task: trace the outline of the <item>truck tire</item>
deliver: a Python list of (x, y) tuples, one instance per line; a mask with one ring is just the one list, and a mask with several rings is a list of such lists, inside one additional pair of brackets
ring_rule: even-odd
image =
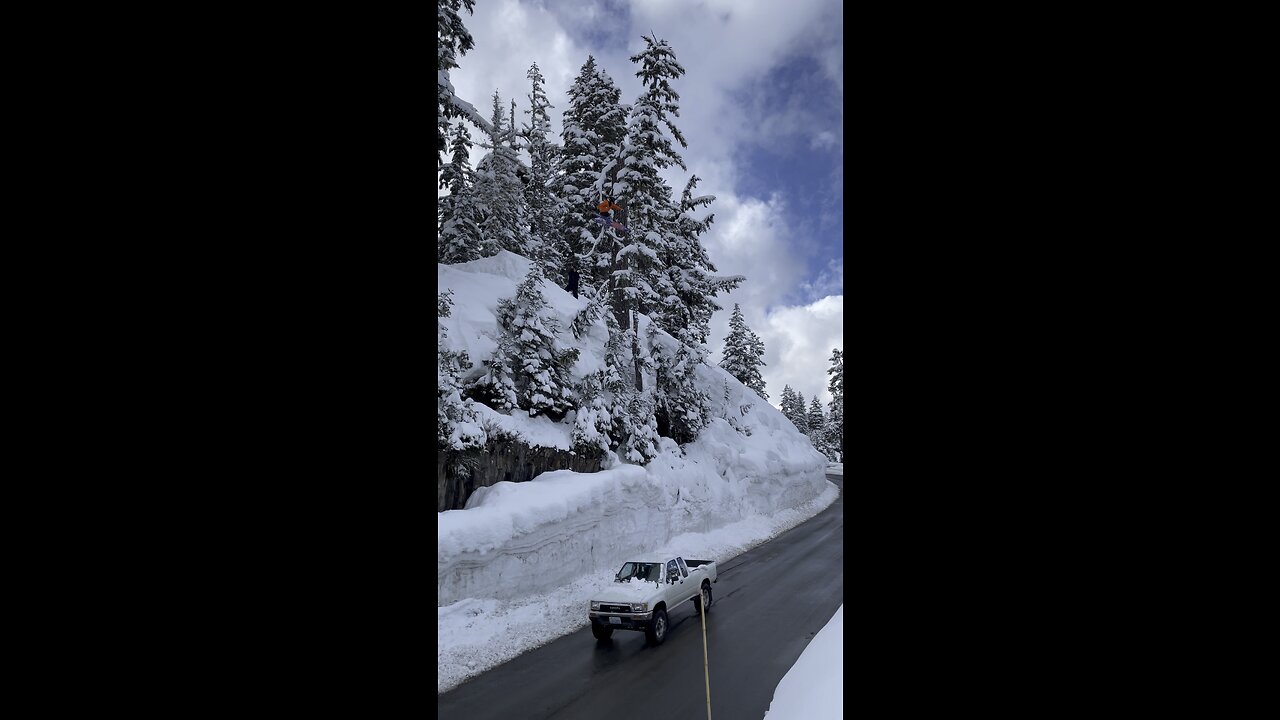
[[(701, 593), (693, 599), (695, 612), (709, 612), (713, 602), (711, 587), (710, 582), (704, 580), (702, 587)], [(705, 602), (705, 610), (701, 607)]]
[(665, 639), (668, 628), (668, 621), (666, 612), (662, 609), (658, 609), (654, 613), (653, 619), (645, 631), (646, 638), (649, 643), (654, 646), (660, 645)]
[(613, 629), (607, 626), (592, 621), (591, 626), (593, 636), (598, 640), (605, 640), (610, 639), (613, 633)]

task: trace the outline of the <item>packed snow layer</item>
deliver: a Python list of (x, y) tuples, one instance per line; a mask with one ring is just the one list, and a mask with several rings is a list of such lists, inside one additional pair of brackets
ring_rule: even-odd
[[(622, 558), (602, 572), (585, 575), (549, 592), (523, 595), (513, 599), (468, 598), (438, 609), (438, 693), (446, 692), (464, 681), (542, 645), (588, 626), (587, 604), (594, 591), (603, 588), (614, 589), (613, 574), (627, 558)], [(654, 551), (658, 554), (672, 553), (699, 559), (710, 559), (723, 563), (801, 523), (829, 507), (840, 494), (835, 484), (826, 481), (824, 491), (812, 501), (769, 517), (759, 515), (704, 533), (689, 533), (673, 537), (668, 546)], [(595, 642), (588, 634), (585, 642)]]
[(843, 463), (829, 463), (825, 471), (827, 474), (843, 476)]
[(796, 662), (779, 683), (770, 706), (764, 716), (766, 720), (838, 720), (843, 717), (843, 604), (828, 623), (810, 642)]

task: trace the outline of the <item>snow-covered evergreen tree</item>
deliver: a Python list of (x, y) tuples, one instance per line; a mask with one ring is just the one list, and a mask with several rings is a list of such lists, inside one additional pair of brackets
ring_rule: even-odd
[(531, 416), (546, 413), (556, 418), (574, 407), (573, 384), (569, 369), (579, 356), (579, 350), (563, 348), (556, 336), (560, 329), (558, 320), (551, 313), (541, 290), (545, 281), (538, 266), (533, 263), (527, 277), (517, 288), (516, 297), (498, 301), (498, 320), (500, 335), (493, 356), (485, 362), (487, 372), (473, 385), (473, 392), (492, 401), (492, 406), (507, 410), (517, 407), (527, 410)]
[(744, 385), (755, 392), (763, 399), (769, 399), (759, 368), (767, 364), (763, 361), (764, 347), (763, 342), (746, 324), (740, 306), (735, 303), (729, 326), (729, 332), (726, 338), (722, 361), (718, 364)]
[(438, 78), (437, 100), (438, 104), (438, 171), (442, 166), (447, 144), (449, 118), (466, 117), (479, 127), (487, 130), (487, 124), (471, 104), (456, 96), (449, 76), (450, 70), (458, 68), (458, 58), (474, 47), (474, 41), (462, 20), (460, 11), (465, 8), (468, 13), (473, 13), (474, 0), (439, 0), (438, 5), (438, 56), (437, 60)]
[(826, 420), (820, 403), (816, 394), (811, 400), (807, 415), (808, 434), (816, 446), (819, 442), (822, 435), (825, 429)]
[(473, 192), (477, 206), (482, 209), (480, 226), (487, 250), (491, 249), (493, 254), (502, 249), (527, 257), (533, 257), (528, 241), (527, 208), (520, 176), (524, 171), (514, 141), (513, 119), (509, 120), (503, 108), (499, 94), (495, 91), (493, 98), (493, 113), (487, 142), (480, 145), (491, 151), (480, 162), (475, 173), (476, 180)]
[(629, 425), (630, 397), (634, 390), (633, 385), (628, 379), (631, 363), (631, 345), (628, 332), (624, 332), (613, 315), (605, 312), (606, 325), (608, 332), (608, 340), (605, 347), (604, 364), (601, 383), (603, 391), (607, 394), (608, 402), (607, 407), (612, 423), (610, 434), (614, 441), (611, 450), (627, 435)]
[(800, 392), (796, 390), (791, 413), (789, 417), (801, 433), (806, 435), (809, 433), (808, 416), (804, 395)]
[(609, 233), (592, 221), (602, 194), (613, 187), (604, 186), (604, 169), (618, 157), (626, 132), (626, 113), (620, 102), (621, 92), (607, 72), (598, 67), (594, 57), (589, 56), (568, 92), (569, 104), (563, 115), (560, 199), (565, 203), (559, 234), (568, 244), (578, 263), (583, 288), (598, 288), (608, 279), (617, 250), (622, 249), (616, 233)]
[(807, 433), (807, 411), (802, 394), (791, 389), (789, 385), (785, 385), (781, 399), (780, 410), (784, 416), (794, 424), (801, 433)]
[[(693, 441), (709, 420), (707, 409), (710, 396), (698, 388), (694, 373), (700, 359), (689, 346), (679, 342), (674, 353), (657, 344), (650, 343), (654, 348), (652, 357), (656, 371), (655, 398), (655, 411), (659, 426), (666, 426), (666, 435), (681, 444)], [(650, 331), (656, 330), (656, 325), (650, 324)]]
[(438, 263), (456, 263), (465, 262), (496, 253), (496, 248), (486, 253), (478, 220), (478, 211), (472, 191), (474, 181), (468, 158), (472, 143), (464, 122), (459, 122), (452, 128), (450, 145), (451, 161), (442, 167), (440, 174), (440, 187), (448, 189), (450, 194), (439, 198), (438, 253)]
[(603, 394), (603, 384), (604, 370), (585, 376), (579, 387), (579, 402), (572, 437), (572, 445), (575, 452), (588, 457), (599, 457), (617, 445), (611, 434), (614, 421), (609, 410), (609, 404)]
[(529, 179), (525, 186), (525, 198), (529, 213), (530, 231), (529, 245), (548, 277), (563, 277), (562, 271), (569, 256), (568, 245), (559, 229), (566, 206), (559, 196), (559, 148), (549, 140), (550, 126), (549, 110), (551, 106), (543, 88), (545, 81), (535, 61), (527, 74), (532, 86), (529, 97), (530, 109), (523, 112), (530, 116), (528, 124), (524, 126), (523, 132), (530, 158)]
[(696, 209), (710, 205), (715, 198), (709, 195), (694, 197), (693, 191), (700, 179), (695, 174), (689, 180), (682, 194), (677, 216), (660, 254), (664, 274), (659, 279), (658, 295), (662, 298), (659, 312), (651, 313), (662, 328), (686, 344), (695, 345), (705, 343), (709, 334), (709, 326), (712, 315), (723, 308), (713, 299), (721, 292), (727, 292), (737, 287), (746, 279), (742, 276), (714, 276), (715, 268), (699, 238), (708, 230), (714, 219), (713, 213), (695, 218)]
[(659, 437), (656, 424), (653, 401), (648, 393), (638, 392), (630, 392), (627, 413), (625, 420), (626, 428), (626, 436), (619, 450), (623, 458), (632, 463), (644, 465), (656, 457)]
[(830, 412), (828, 423), (828, 431), (829, 443), (833, 449), (838, 451), (842, 460), (844, 455), (843, 398), (843, 363), (842, 350), (834, 349), (830, 359), (831, 365), (827, 372), (830, 376), (828, 388), (832, 395), (832, 399), (829, 404)]
[(789, 419), (794, 406), (795, 394), (788, 384), (784, 386), (780, 399), (779, 409), (782, 414)]
[(719, 291), (731, 290), (744, 280), (741, 276), (718, 277), (699, 239), (713, 221), (713, 215), (695, 216), (695, 211), (710, 204), (715, 197), (692, 195), (699, 178), (692, 176), (678, 202), (658, 171), (667, 167), (687, 168), (677, 148), (688, 145), (673, 120), (679, 116), (678, 97), (670, 82), (685, 73), (667, 42), (646, 36), (646, 49), (632, 57), (645, 88), (630, 110), (621, 169), (614, 189), (627, 214), (626, 245), (616, 253), (612, 276), (611, 302), (648, 314), (658, 326), (690, 347), (706, 343), (711, 315), (721, 308), (713, 299)]
[(597, 296), (591, 299), (585, 307), (576, 314), (571, 324), (571, 328), (575, 338), (579, 338), (589, 331), (590, 327), (605, 313), (604, 299)]
[[(447, 348), (447, 333), (442, 322), (438, 320), (438, 449), (446, 451), (460, 451), (478, 449), (486, 443), (486, 434), (479, 423), (471, 400), (464, 400), (461, 396), (461, 376), (472, 364), (465, 352), (454, 351)], [(451, 291), (447, 291), (438, 295), (438, 318), (449, 317), (452, 305)]]
[(678, 96), (668, 82), (685, 73), (666, 42), (646, 37), (647, 48), (629, 59), (641, 66), (637, 74), (646, 87), (631, 108), (623, 151), (622, 170), (618, 172), (615, 193), (627, 208), (627, 245), (616, 253), (610, 284), (611, 302), (617, 310), (632, 309), (650, 314), (665, 330), (672, 322), (659, 289), (669, 289), (664, 277), (662, 257), (675, 242), (679, 209), (672, 197), (672, 191), (657, 171), (674, 165), (686, 170), (683, 160), (673, 145), (687, 146), (671, 118), (678, 117)]

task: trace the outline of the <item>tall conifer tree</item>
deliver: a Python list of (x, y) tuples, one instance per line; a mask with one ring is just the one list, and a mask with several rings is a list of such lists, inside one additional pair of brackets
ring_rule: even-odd
[(764, 349), (763, 342), (746, 324), (740, 306), (735, 303), (729, 326), (729, 332), (726, 338), (725, 347), (720, 365), (741, 383), (758, 394), (763, 400), (768, 398), (759, 368), (766, 365), (763, 359)]

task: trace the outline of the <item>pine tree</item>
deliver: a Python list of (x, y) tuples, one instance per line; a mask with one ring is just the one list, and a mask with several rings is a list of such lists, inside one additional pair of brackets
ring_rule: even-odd
[(647, 313), (658, 326), (686, 345), (697, 346), (706, 343), (711, 315), (721, 308), (714, 299), (719, 292), (731, 290), (745, 280), (740, 276), (714, 277), (715, 269), (699, 239), (715, 219), (713, 215), (695, 216), (697, 211), (713, 202), (714, 196), (694, 196), (693, 191), (700, 179), (691, 176), (678, 202), (658, 170), (671, 167), (687, 169), (677, 148), (688, 145), (673, 120), (679, 116), (678, 95), (670, 83), (685, 73), (667, 42), (646, 36), (646, 49), (630, 58), (641, 66), (636, 73), (646, 88), (631, 108), (615, 192), (626, 209), (628, 232), (625, 246), (614, 255), (611, 299), (614, 305)]
[[(486, 442), (486, 434), (478, 422), (472, 401), (461, 398), (462, 374), (472, 365), (466, 353), (447, 349), (447, 333), (442, 322), (438, 320), (438, 449), (449, 451), (461, 451), (481, 448)], [(438, 295), (438, 318), (449, 317), (452, 305), (452, 291), (447, 291)]]
[(626, 417), (626, 437), (620, 448), (623, 457), (630, 462), (637, 464), (646, 464), (656, 456), (659, 437), (657, 430), (653, 404), (652, 400), (647, 393), (631, 392)]
[(805, 400), (802, 393), (796, 391), (794, 398), (790, 418), (800, 432), (807, 435), (809, 431), (807, 411)]
[(525, 199), (529, 211), (530, 233), (530, 245), (548, 277), (559, 277), (569, 255), (568, 246), (558, 228), (564, 213), (564, 203), (559, 197), (559, 148), (549, 141), (550, 121), (548, 110), (552, 108), (543, 89), (544, 79), (535, 61), (527, 74), (532, 86), (529, 97), (530, 109), (523, 112), (529, 116), (529, 123), (523, 127), (523, 134), (530, 157), (529, 181), (525, 186)]
[(826, 420), (820, 403), (816, 394), (811, 400), (806, 419), (808, 428), (808, 433), (813, 442), (817, 445), (825, 429)]
[[(679, 342), (674, 353), (651, 341), (654, 348), (653, 359), (656, 371), (655, 408), (659, 428), (665, 427), (667, 436), (682, 444), (693, 441), (709, 420), (708, 411), (709, 395), (698, 389), (695, 378), (696, 366), (700, 360), (689, 346)], [(656, 332), (656, 325), (650, 324), (650, 330)]]
[(673, 201), (671, 189), (657, 172), (661, 169), (676, 166), (687, 169), (673, 143), (686, 147), (686, 142), (672, 120), (679, 115), (676, 93), (668, 81), (685, 74), (666, 41), (645, 37), (647, 48), (629, 59), (641, 67), (636, 73), (646, 87), (631, 109), (615, 192), (627, 208), (628, 224), (627, 245), (616, 253), (610, 285), (612, 303), (616, 311), (627, 309), (651, 314), (661, 327), (677, 332), (678, 317), (662, 306), (667, 296), (660, 294), (659, 288), (669, 290), (671, 282), (664, 277), (663, 256), (672, 257), (680, 241), (678, 219), (681, 208)]
[(807, 417), (807, 411), (802, 393), (792, 390), (789, 385), (785, 385), (783, 391), (780, 410), (785, 417), (792, 422), (801, 433), (807, 433), (808, 428)]
[(601, 286), (608, 278), (615, 254), (621, 248), (616, 235), (591, 222), (604, 190), (603, 180), (606, 163), (611, 163), (618, 155), (626, 134), (626, 113), (620, 102), (621, 92), (607, 72), (597, 66), (595, 58), (589, 56), (568, 92), (569, 104), (563, 116), (560, 196), (565, 204), (559, 235), (568, 245), (578, 263), (583, 291)]
[(789, 385), (785, 385), (781, 395), (779, 409), (782, 414), (790, 419), (790, 414), (794, 405), (794, 392)]
[(604, 365), (601, 382), (602, 388), (608, 399), (607, 409), (611, 418), (610, 436), (615, 440), (610, 449), (618, 447), (618, 443), (627, 435), (629, 426), (630, 398), (635, 389), (627, 379), (631, 355), (629, 334), (622, 329), (612, 314), (605, 313), (608, 340), (605, 348)]
[(499, 95), (495, 90), (493, 97), (493, 114), (487, 143), (480, 144), (491, 152), (481, 160), (475, 173), (476, 179), (473, 194), (482, 210), (480, 226), (484, 239), (484, 256), (490, 256), (502, 249), (527, 257), (532, 255), (528, 246), (527, 210), (520, 173), (524, 172), (514, 144), (514, 118), (509, 122)]
[(532, 263), (527, 277), (517, 288), (516, 297), (498, 301), (498, 322), (501, 332), (492, 358), (484, 363), (488, 370), (474, 386), (474, 392), (492, 400), (491, 406), (506, 410), (516, 407), (527, 410), (531, 416), (544, 413), (557, 420), (574, 407), (574, 398), (570, 367), (579, 357), (579, 349), (564, 349), (556, 336), (560, 329), (558, 320), (549, 311), (549, 306), (542, 292), (544, 279), (537, 264)]
[(767, 364), (763, 361), (764, 348), (763, 343), (757, 335), (747, 327), (740, 306), (736, 302), (731, 318), (722, 359), (719, 365), (744, 385), (755, 392), (763, 399), (769, 399), (759, 368)]
[(663, 269), (658, 279), (657, 293), (662, 301), (650, 314), (658, 325), (685, 344), (694, 345), (705, 343), (709, 334), (710, 319), (714, 313), (722, 308), (714, 299), (721, 291), (729, 292), (746, 279), (742, 276), (714, 276), (715, 269), (699, 237), (708, 230), (714, 219), (714, 213), (698, 219), (692, 215), (698, 208), (710, 205), (715, 196), (694, 196), (693, 191), (700, 179), (695, 174), (689, 180), (682, 194), (675, 221), (670, 228), (659, 256)]
[(454, 88), (450, 80), (449, 71), (458, 67), (458, 58), (474, 47), (474, 41), (461, 19), (460, 10), (465, 8), (468, 13), (473, 13), (474, 0), (439, 0), (438, 5), (438, 55), (437, 59), (438, 79), (437, 101), (438, 105), (438, 170), (442, 167), (447, 145), (447, 132), (450, 118), (465, 117), (480, 127), (487, 130), (487, 123), (476, 112), (474, 107), (454, 94)]
[(843, 359), (841, 350), (835, 348), (830, 359), (831, 365), (827, 372), (830, 376), (828, 388), (833, 398), (829, 403), (830, 413), (828, 424), (828, 431), (829, 443), (833, 450), (837, 450), (842, 460), (844, 456), (843, 397), (844, 386), (843, 381)]
[(453, 128), (450, 148), (452, 160), (441, 168), (440, 187), (448, 189), (450, 194), (439, 198), (438, 263), (457, 263), (470, 261), (483, 256), (483, 240), (478, 222), (478, 212), (473, 194), (473, 173), (468, 160), (471, 144), (470, 134), (462, 121)]
[(588, 457), (600, 457), (617, 444), (611, 435), (613, 420), (603, 393), (603, 384), (604, 370), (585, 376), (579, 388), (579, 405), (572, 435), (572, 444), (575, 452)]

